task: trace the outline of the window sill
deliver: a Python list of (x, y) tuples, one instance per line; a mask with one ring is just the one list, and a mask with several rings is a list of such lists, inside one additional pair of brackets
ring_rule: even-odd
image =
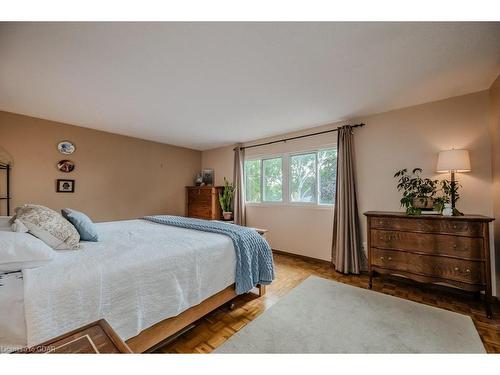
[(325, 204), (317, 205), (319, 204), (301, 203), (275, 203), (267, 202), (265, 203), (245, 203), (246, 207), (274, 208), (297, 208), (302, 209), (325, 210), (333, 210), (334, 206), (333, 204)]

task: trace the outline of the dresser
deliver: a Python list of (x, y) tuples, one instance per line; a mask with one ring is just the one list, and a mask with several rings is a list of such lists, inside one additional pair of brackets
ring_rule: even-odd
[(365, 213), (367, 220), (367, 237), (369, 280), (369, 287), (372, 288), (372, 279), (375, 274), (388, 274), (404, 276), (418, 282), (427, 283), (442, 283), (474, 293), (477, 297), (483, 290), (485, 293), (485, 305), (487, 316), (491, 319), (491, 272), (489, 238), (489, 223), (495, 219), (489, 217), (468, 215), (451, 217), (436, 215), (408, 216), (402, 213), (369, 211)]
[(222, 210), (218, 198), (220, 193), (222, 193), (223, 187), (207, 186), (196, 187), (190, 186), (186, 186), (186, 216), (188, 217), (211, 220), (220, 220), (222, 217)]

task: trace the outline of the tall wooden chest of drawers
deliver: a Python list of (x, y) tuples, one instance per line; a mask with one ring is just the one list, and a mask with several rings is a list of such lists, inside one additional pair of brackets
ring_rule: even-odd
[(196, 218), (211, 220), (220, 220), (222, 217), (222, 212), (218, 197), (220, 192), (222, 192), (223, 187), (207, 186), (198, 187), (186, 186), (186, 216)]
[(374, 274), (390, 274), (403, 276), (419, 282), (432, 283), (442, 283), (478, 294), (485, 290), (485, 301), (487, 316), (491, 318), (491, 272), (489, 238), (489, 222), (495, 219), (482, 216), (474, 216), (470, 215), (449, 217), (445, 216), (408, 216), (402, 213), (380, 212), (371, 211), (365, 213), (367, 219), (368, 263), (371, 289)]

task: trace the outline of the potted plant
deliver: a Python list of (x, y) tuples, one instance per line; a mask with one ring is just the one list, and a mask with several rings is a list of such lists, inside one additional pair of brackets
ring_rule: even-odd
[(411, 173), (408, 173), (407, 169), (403, 169), (395, 173), (394, 177), (399, 179), (398, 180), (397, 190), (403, 192), (403, 196), (400, 201), (401, 205), (406, 208), (406, 213), (409, 215), (417, 215), (421, 214), (422, 210), (432, 210), (434, 207), (434, 198), (438, 190), (439, 181), (421, 177), (422, 169), (420, 168), (414, 168)]
[(234, 196), (235, 188), (232, 183), (229, 183), (225, 177), (224, 179), (224, 187), (222, 193), (219, 194), (219, 200), (221, 207), (223, 211), (223, 216), (224, 220), (232, 220), (232, 204)]

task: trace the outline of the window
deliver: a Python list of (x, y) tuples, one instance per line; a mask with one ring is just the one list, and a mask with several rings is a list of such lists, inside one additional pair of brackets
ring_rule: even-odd
[(290, 198), (291, 202), (316, 202), (317, 189), (316, 153), (308, 153), (310, 154), (294, 155), (290, 157)]
[(260, 160), (250, 160), (245, 162), (245, 196), (247, 202), (260, 202), (261, 198), (261, 173)]
[(331, 149), (329, 150), (324, 150), (318, 152), (319, 194), (319, 204), (333, 204), (335, 196), (336, 190), (336, 173), (337, 149)]
[(282, 176), (283, 175), (282, 158), (280, 157), (270, 159), (266, 159), (262, 160), (263, 166), (263, 202), (281, 202), (283, 199)]
[(336, 188), (336, 171), (337, 149), (331, 148), (322, 150), (317, 150), (299, 154), (284, 154), (274, 157), (245, 160), (245, 185), (246, 203), (288, 203), (326, 205), (333, 205)]

